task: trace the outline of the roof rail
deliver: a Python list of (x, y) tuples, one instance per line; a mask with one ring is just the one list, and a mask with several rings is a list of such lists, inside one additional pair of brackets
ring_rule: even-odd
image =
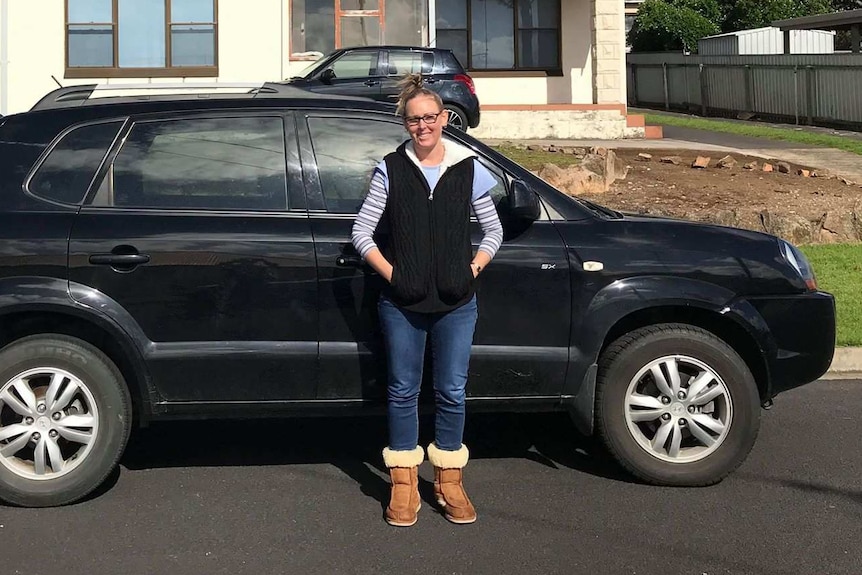
[(278, 95), (286, 97), (307, 98), (319, 97), (313, 93), (299, 88), (278, 83), (266, 82), (189, 82), (185, 83), (104, 84), (90, 84), (65, 87), (57, 89), (47, 94), (32, 107), (30, 111), (103, 104), (108, 103), (144, 101), (159, 99), (205, 99), (215, 97), (241, 97), (254, 98), (260, 95)]

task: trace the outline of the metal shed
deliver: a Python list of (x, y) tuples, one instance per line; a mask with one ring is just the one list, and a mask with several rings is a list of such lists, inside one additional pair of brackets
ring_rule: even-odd
[[(698, 41), (698, 55), (759, 55), (784, 54), (784, 37), (781, 29), (774, 27), (765, 27), (716, 35), (703, 38)], [(811, 30), (790, 30), (791, 54), (834, 54), (834, 39), (835, 35), (834, 31)]]

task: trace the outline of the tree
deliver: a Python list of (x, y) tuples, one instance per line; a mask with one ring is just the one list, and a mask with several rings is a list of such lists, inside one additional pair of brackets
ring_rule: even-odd
[(831, 4), (833, 11), (842, 11), (849, 10), (862, 9), (862, 0), (832, 0)]
[(830, 0), (723, 0), (725, 8), (725, 15), (723, 20), (720, 24), (722, 31), (727, 32), (770, 26), (773, 21), (798, 17), (833, 12), (833, 7)]
[(697, 10), (685, 4), (702, 4), (704, 9), (710, 4), (717, 4), (708, 0), (646, 0), (641, 6), (629, 35), (629, 41), (634, 52), (696, 50), (698, 39), (719, 32), (718, 26)]

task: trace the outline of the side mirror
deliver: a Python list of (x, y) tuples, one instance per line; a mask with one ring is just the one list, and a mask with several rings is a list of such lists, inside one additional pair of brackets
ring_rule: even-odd
[(320, 74), (319, 78), (321, 82), (328, 85), (332, 83), (333, 79), (335, 79), (336, 75), (333, 69), (327, 68)]
[(535, 221), (540, 217), (541, 212), (538, 197), (522, 180), (514, 180), (509, 195), (509, 213), (511, 217), (522, 220)]

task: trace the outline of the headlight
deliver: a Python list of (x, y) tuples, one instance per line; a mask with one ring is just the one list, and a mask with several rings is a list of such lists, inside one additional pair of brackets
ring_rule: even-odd
[(804, 254), (798, 248), (786, 241), (779, 239), (780, 249), (784, 258), (799, 274), (810, 291), (816, 291), (817, 287), (816, 278), (813, 269)]

